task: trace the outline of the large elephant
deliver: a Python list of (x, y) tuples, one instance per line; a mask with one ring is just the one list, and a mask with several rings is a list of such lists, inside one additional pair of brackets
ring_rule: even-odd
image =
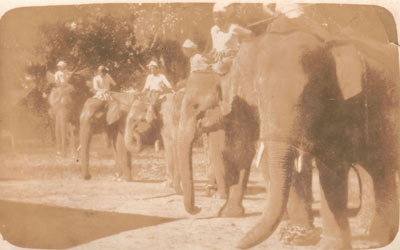
[[(165, 94), (162, 101), (153, 107), (150, 103), (146, 103), (145, 99), (135, 101), (132, 106), (127, 116), (125, 130), (125, 144), (128, 150), (133, 153), (140, 151), (144, 140), (153, 137), (151, 142), (157, 139), (161, 136), (164, 147), (165, 158), (167, 163), (166, 176), (167, 185), (174, 188), (177, 193), (182, 194), (180, 176), (177, 164), (178, 160), (177, 143), (177, 135), (180, 116), (181, 105), (185, 91), (182, 87), (180, 90), (174, 93)], [(223, 165), (219, 160), (218, 155), (214, 155), (220, 151), (213, 148), (209, 148), (204, 143), (211, 141), (210, 145), (217, 146), (219, 145), (212, 142), (215, 133), (211, 133), (207, 137), (208, 140), (203, 140), (203, 144), (205, 148), (206, 153), (209, 157), (210, 170), (209, 181), (211, 187), (216, 181), (218, 191), (217, 196), (221, 198), (226, 198), (225, 180), (219, 176), (221, 176)], [(183, 80), (179, 84), (184, 86)], [(215, 190), (208, 190), (210, 194)]]
[[(225, 178), (228, 191), (228, 199), (220, 211), (221, 216), (241, 215), (243, 211), (242, 200), (247, 183), (252, 159), (255, 153), (255, 144), (258, 139), (263, 143), (266, 156), (262, 163), (269, 180), (269, 193), (266, 207), (260, 221), (239, 244), (239, 248), (249, 248), (268, 238), (277, 227), (287, 206), (289, 217), (296, 218), (296, 209), (290, 209), (291, 204), (309, 206), (302, 201), (301, 178), (294, 170), (300, 156), (306, 154), (316, 158), (321, 184), (321, 211), (323, 226), (322, 248), (336, 249), (351, 247), (351, 237), (347, 215), (347, 175), (352, 162), (363, 160), (362, 165), (370, 172), (373, 179), (377, 206), (374, 224), (386, 233), (384, 243), (388, 243), (396, 235), (398, 218), (398, 203), (395, 186), (395, 172), (398, 168), (398, 129), (396, 125), (398, 106), (391, 97), (398, 89), (398, 72), (397, 49), (393, 46), (369, 39), (347, 36), (335, 36), (308, 29), (277, 30), (242, 44), (231, 69), (231, 73), (221, 78), (215, 74), (194, 72), (189, 77), (182, 105), (178, 134), (179, 167), (181, 172), (185, 209), (193, 215), (201, 209), (195, 207), (191, 155), (193, 141), (199, 130), (198, 123), (221, 132), (220, 142), (225, 146), (221, 147), (226, 169)], [(358, 140), (348, 135), (355, 131), (361, 134)], [(219, 119), (210, 122), (208, 116), (216, 117), (215, 112), (220, 114)], [(285, 21), (285, 17), (278, 17), (277, 26)], [(356, 99), (355, 104), (349, 104)], [(363, 153), (358, 155), (353, 152)]]
[(132, 181), (131, 170), (131, 164), (130, 155), (124, 144), (124, 137), (126, 116), (131, 106), (134, 99), (134, 93), (124, 93), (110, 92), (113, 100), (109, 101), (103, 101), (96, 98), (89, 98), (85, 103), (80, 116), (80, 129), (79, 133), (80, 145), (80, 161), (83, 179), (91, 179), (89, 172), (89, 154), (92, 134), (106, 132), (110, 139), (119, 176), (123, 176), (126, 181)]
[(51, 88), (54, 83), (54, 76), (48, 72), (48, 85), (42, 90), (46, 97), (48, 94), (48, 100), (50, 107), (49, 113), (54, 118), (56, 146), (57, 152), (64, 156), (67, 154), (67, 138), (69, 138), (72, 151), (75, 154), (76, 147), (75, 142), (79, 127), (79, 116), (85, 102), (90, 95), (90, 90), (85, 83), (85, 77), (76, 72), (72, 74), (69, 83), (65, 86)]

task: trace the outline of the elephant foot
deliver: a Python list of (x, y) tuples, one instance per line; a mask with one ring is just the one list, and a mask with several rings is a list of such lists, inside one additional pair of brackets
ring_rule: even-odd
[(320, 228), (316, 228), (306, 227), (296, 225), (289, 223), (285, 223), (285, 225), (281, 227), (281, 228), (279, 232), (279, 238), (284, 244), (289, 245), (295, 245), (304, 246), (313, 245), (317, 244), (320, 240), (321, 230)]
[(348, 241), (346, 242), (344, 241), (340, 238), (336, 237), (322, 236), (320, 241), (317, 245), (317, 249), (320, 250), (343, 250), (352, 249), (351, 243)]
[(86, 180), (90, 180), (91, 179), (91, 175), (87, 173), (83, 175), (83, 179)]
[(214, 197), (213, 196), (217, 191), (217, 187), (214, 185), (208, 184), (206, 187), (205, 194), (206, 192), (206, 196), (210, 197)]
[(199, 213), (200, 211), (201, 213), (201, 208), (197, 207), (198, 206), (194, 206), (189, 210), (186, 211), (191, 215), (195, 215)]
[(242, 217), (244, 214), (244, 207), (241, 205), (236, 205), (226, 204), (220, 211), (218, 215), (218, 216), (223, 217)]
[[(391, 234), (395, 234), (396, 233), (391, 233), (392, 228), (391, 230), (390, 226), (385, 224), (382, 219), (379, 218), (379, 216), (375, 216), (373, 220), (367, 230), (366, 231), (366, 235), (367, 233), (369, 239), (374, 241), (378, 243), (380, 246), (384, 246), (389, 244), (391, 241)], [(396, 229), (392, 231), (396, 232)]]

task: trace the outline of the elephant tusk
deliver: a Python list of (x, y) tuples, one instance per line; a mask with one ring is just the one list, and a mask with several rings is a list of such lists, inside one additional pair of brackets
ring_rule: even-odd
[(299, 153), (301, 154), (295, 159), (295, 170), (299, 173), (301, 173), (303, 164), (303, 153)]
[(264, 151), (264, 145), (263, 141), (261, 141), (260, 146), (258, 148), (256, 157), (255, 166), (257, 168), (259, 168), (260, 160), (261, 162), (261, 157)]

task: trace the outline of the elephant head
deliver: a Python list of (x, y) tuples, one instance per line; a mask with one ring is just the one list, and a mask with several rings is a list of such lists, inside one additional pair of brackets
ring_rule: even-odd
[(127, 149), (131, 152), (139, 152), (142, 150), (143, 142), (143, 137), (146, 133), (150, 131), (156, 119), (156, 114), (153, 106), (144, 102), (141, 100), (137, 100), (133, 102), (133, 103), (127, 116), (124, 139)]
[(192, 151), (192, 147), (195, 137), (198, 132), (198, 121), (205, 115), (206, 111), (216, 107), (221, 99), (221, 93), (218, 75), (196, 72), (189, 76), (185, 92), (182, 102), (180, 114), (180, 119), (178, 127), (177, 145), (178, 151), (178, 163), (181, 175), (184, 198), (184, 203), (186, 210), (190, 213), (196, 213), (197, 209), (194, 204), (193, 178), (192, 167), (192, 161), (191, 157)]

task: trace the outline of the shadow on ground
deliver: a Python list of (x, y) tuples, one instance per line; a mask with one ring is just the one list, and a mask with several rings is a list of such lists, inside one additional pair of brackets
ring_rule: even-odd
[(12, 244), (20, 247), (35, 248), (60, 249), (70, 248), (85, 243), (125, 231), (156, 225), (177, 220), (175, 219), (149, 216), (108, 212), (78, 209), (23, 203), (2, 200), (0, 203), (0, 231), (4, 238), (6, 240)]

